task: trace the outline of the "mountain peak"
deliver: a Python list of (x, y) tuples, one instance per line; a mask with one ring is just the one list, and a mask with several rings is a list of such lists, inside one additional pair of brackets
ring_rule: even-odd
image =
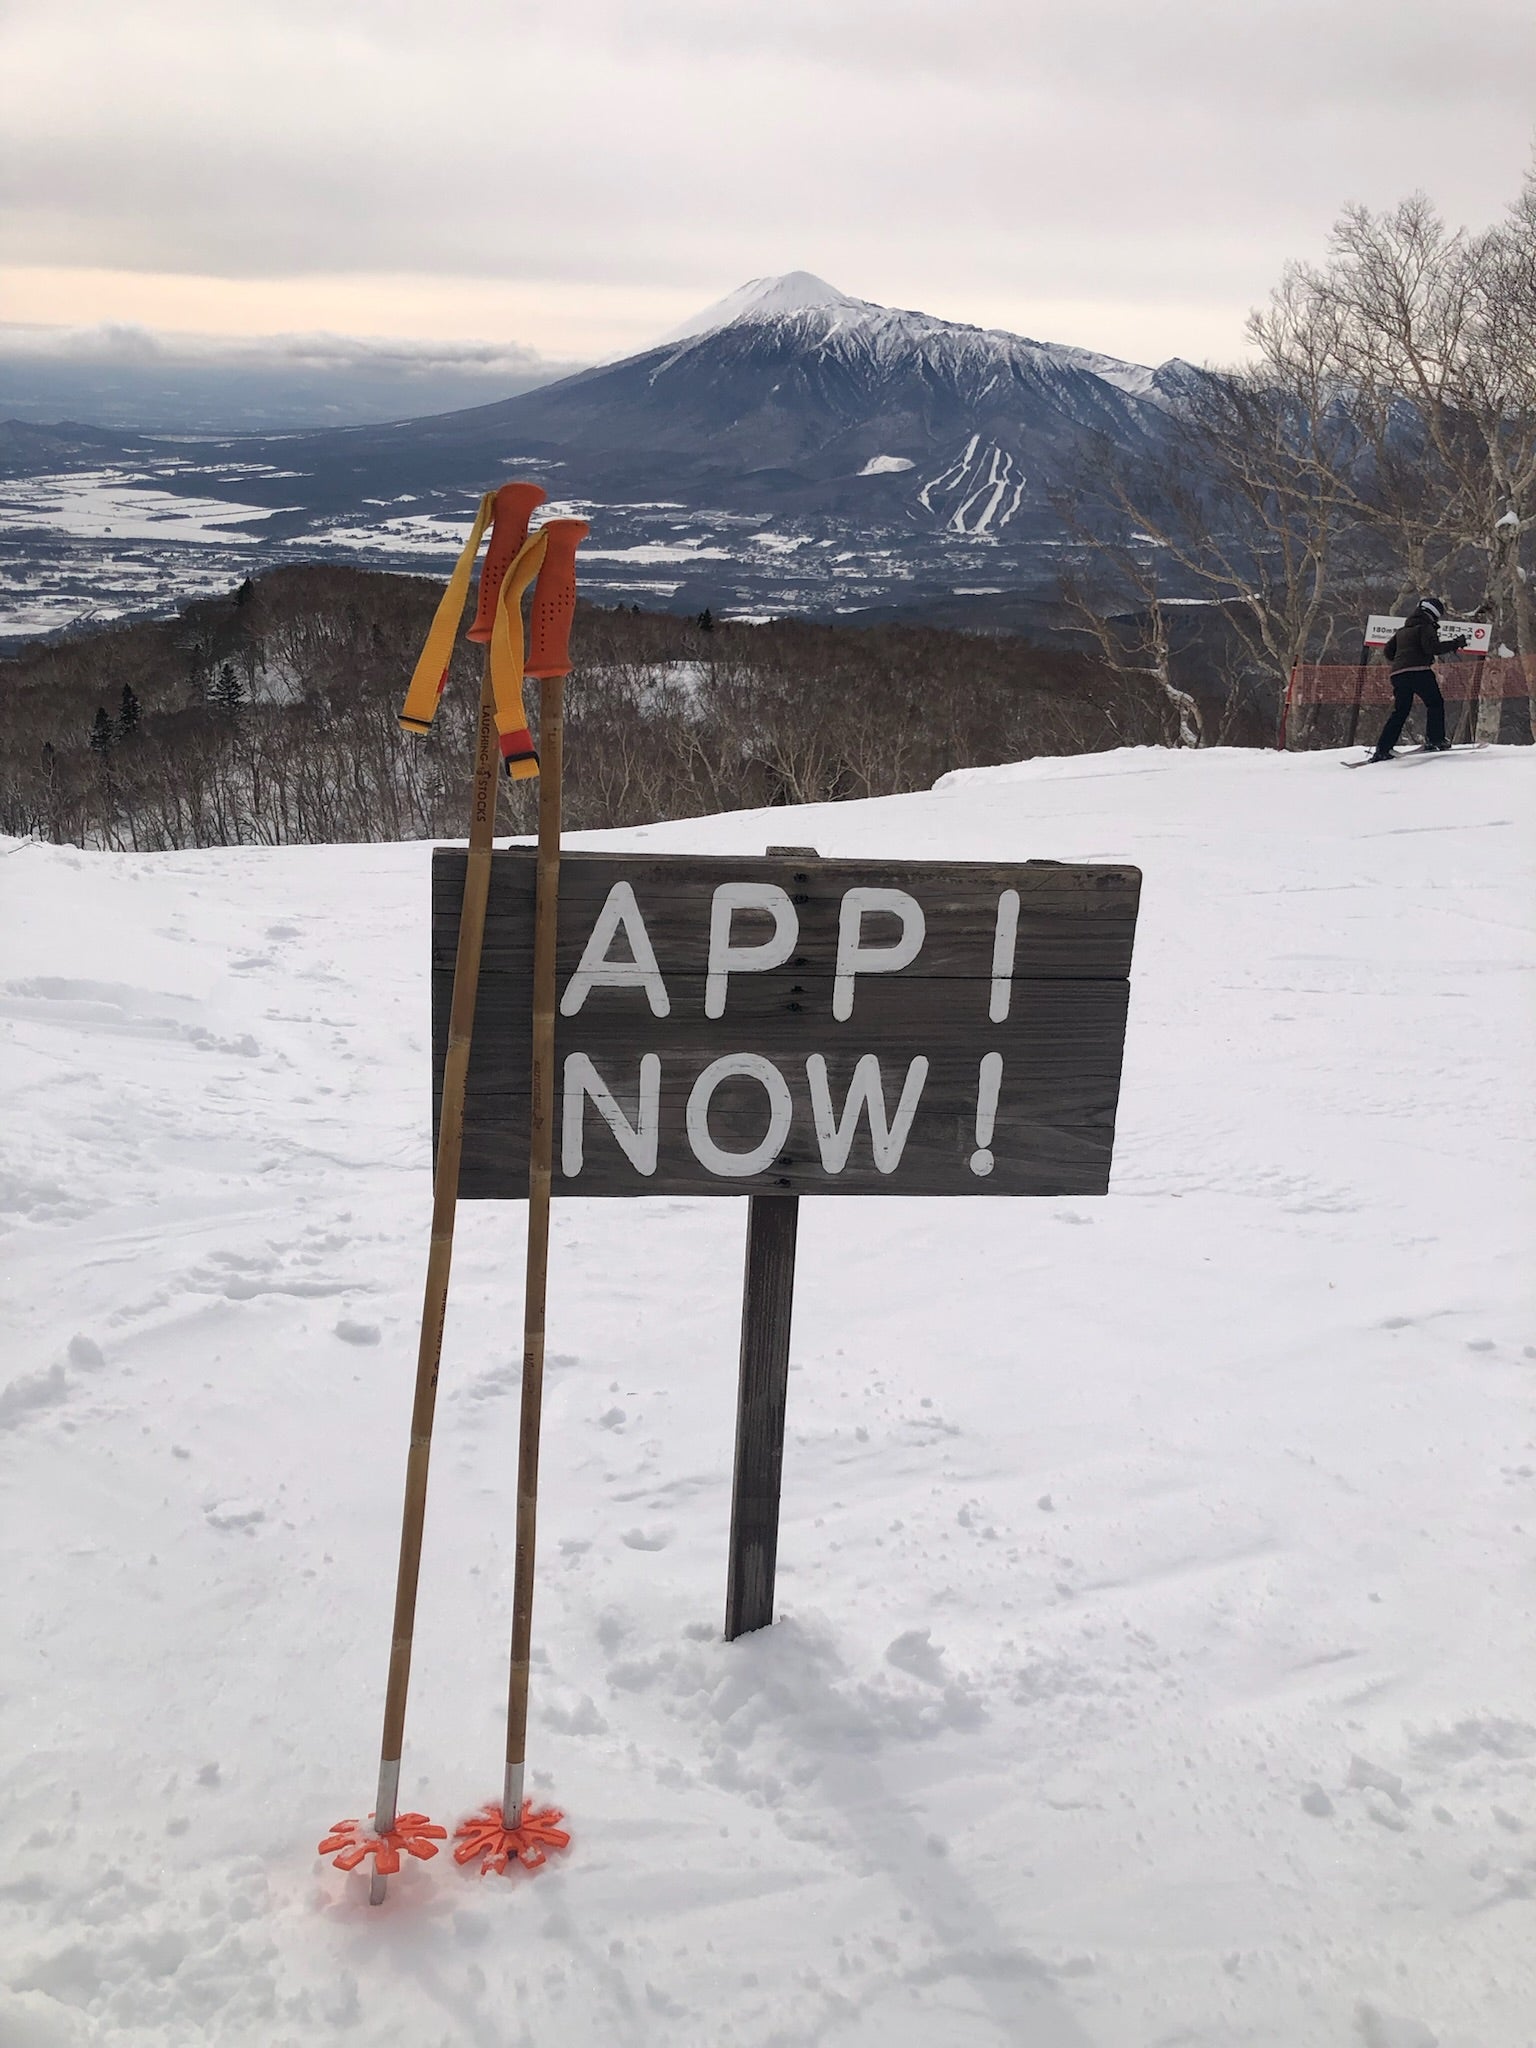
[(1156, 399), (1160, 373), (1089, 349), (1035, 341), (1009, 331), (946, 320), (914, 310), (901, 310), (851, 296), (804, 270), (752, 280), (678, 326), (651, 347), (675, 351), (663, 366), (664, 372), (689, 358), (695, 345), (729, 332), (750, 343), (752, 329), (793, 324), (797, 341), (891, 361), (918, 354), (952, 368), (964, 364), (981, 376), (1067, 372), (1085, 373), (1136, 398)]
[(661, 337), (661, 344), (679, 342), (719, 330), (740, 320), (771, 320), (784, 314), (810, 310), (871, 310), (867, 302), (851, 297), (808, 271), (798, 270), (780, 275), (751, 280), (691, 317)]

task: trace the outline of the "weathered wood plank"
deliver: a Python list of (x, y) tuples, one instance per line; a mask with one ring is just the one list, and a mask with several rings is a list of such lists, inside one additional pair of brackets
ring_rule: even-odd
[[(914, 1191), (912, 1176), (940, 1174), (946, 1188), (967, 1193), (1004, 1192), (1011, 1184), (999, 1163), (1025, 1147), (1039, 1154), (1047, 1132), (1061, 1132), (1064, 1143), (1050, 1146), (1051, 1157), (1101, 1158), (1101, 1178), (1107, 1175), (1118, 1097), (1124, 994), (1111, 988), (1097, 994), (1099, 1019), (1070, 1018), (1053, 1045), (1029, 1027), (992, 1038), (1003, 1062), (991, 1146), (995, 1161), (990, 1187), (971, 1172), (980, 1063), (973, 1051), (937, 1050), (931, 1055), (899, 1167), (892, 1177), (874, 1170), (868, 1116), (859, 1115), (847, 1167), (836, 1176), (822, 1168), (805, 1044), (782, 1051), (761, 1040), (744, 1041), (739, 1049), (769, 1057), (788, 1091), (792, 1116), (768, 1185), (791, 1163), (800, 1170), (797, 1191)], [(471, 1079), (463, 1187), (467, 1199), (485, 1195), (481, 1169), (500, 1155), (510, 1184), (527, 1143), (526, 1052), (519, 1047), (497, 1067), (488, 1061)], [(659, 1172), (663, 1180), (700, 1173), (685, 1137), (691, 1091), (719, 1051), (719, 1039), (704, 1047), (669, 1048), (662, 1056), (657, 1095)], [(770, 1112), (769, 1094), (757, 1080), (733, 1077), (713, 1091), (707, 1125), (714, 1142), (729, 1151), (748, 1151), (766, 1134)], [(840, 1121), (859, 1058), (875, 1051), (888, 1115), (893, 1117), (920, 1041), (909, 1040), (893, 1048), (860, 1041), (850, 1050), (824, 1053), (827, 1094)], [(641, 1127), (641, 1051), (557, 1038), (557, 1072), (571, 1049), (585, 1051), (631, 1129)], [(557, 1156), (557, 1184), (565, 1192), (610, 1192), (598, 1183), (609, 1173), (634, 1179), (605, 1120), (588, 1104), (582, 1118), (583, 1172), (569, 1177)]]
[[(1064, 1029), (1057, 1045), (1044, 1044), (1038, 1033), (998, 1034), (991, 1043), (1003, 1061), (995, 1118), (1001, 1133), (1012, 1121), (1100, 1127), (1112, 1120), (1118, 1099), (1118, 1034), (1124, 1011), (1105, 996), (1102, 1016)], [(915, 1057), (927, 1059), (913, 1128), (914, 1140), (940, 1115), (974, 1115), (981, 1064), (975, 1052), (940, 1047), (926, 1054), (919, 1039), (896, 1044), (860, 1041), (847, 1050), (822, 1050), (818, 1039), (792, 1047), (745, 1036), (729, 1049), (767, 1058), (786, 1081), (792, 1097), (810, 1099), (812, 1058), (824, 1059), (827, 1090), (836, 1108), (854, 1083), (860, 1060), (874, 1053), (886, 1102), (902, 1092)], [(557, 1071), (571, 1052), (582, 1052), (632, 1125), (641, 1109), (643, 1051), (586, 1039), (557, 1042)], [(473, 1079), (469, 1095), (474, 1122), (495, 1121), (512, 1134), (524, 1131), (526, 1120), (515, 1100), (518, 1080), (527, 1074), (527, 1059), (509, 1056), (502, 1064), (487, 1063)], [(702, 1047), (672, 1045), (662, 1052), (658, 1095), (663, 1111), (682, 1110), (694, 1086), (721, 1051), (718, 1040)], [(712, 1128), (744, 1135), (764, 1120), (765, 1088), (756, 1080), (731, 1078), (716, 1087), (709, 1107)]]
[[(617, 880), (631, 885), (664, 976), (706, 973), (711, 901), (719, 883), (742, 878), (783, 887), (799, 919), (799, 943), (786, 968), (831, 971), (843, 895), (849, 888), (899, 887), (920, 897), (927, 928), (922, 954), (907, 973), (914, 979), (942, 975), (991, 977), (995, 903), (1006, 888), (1020, 895), (1014, 974), (1022, 978), (1052, 974), (1123, 976), (1128, 973), (1141, 880), (1137, 869), (1105, 865), (827, 862), (799, 865), (776, 858), (679, 857), (647, 858), (572, 854), (563, 863), (557, 971), (562, 989), (576, 967), (594, 920)], [(532, 854), (512, 848), (495, 855), (486, 939), (486, 971), (516, 976), (531, 968)], [(464, 856), (453, 848), (434, 855), (434, 948), (451, 952)], [(741, 944), (770, 929), (764, 914), (740, 911), (737, 926)], [(870, 919), (871, 943), (885, 942), (879, 916)]]
[[(575, 1176), (562, 1173), (558, 1159), (552, 1185), (559, 1195), (620, 1196), (780, 1193), (815, 1195), (1097, 1195), (1107, 1192), (1112, 1151), (1113, 1126), (1063, 1125), (1017, 1120), (993, 1132), (993, 1169), (983, 1177), (969, 1168), (975, 1141), (968, 1119), (958, 1115), (913, 1130), (896, 1171), (883, 1175), (873, 1161), (865, 1123), (847, 1165), (838, 1173), (825, 1169), (808, 1116), (797, 1116), (782, 1147), (760, 1170), (744, 1177), (723, 1177), (706, 1171), (689, 1148), (672, 1137), (683, 1112), (662, 1099), (662, 1139), (654, 1172), (642, 1178), (587, 1114), (584, 1170)], [(515, 1170), (521, 1148), (498, 1129), (478, 1122), (466, 1135), (460, 1199), (519, 1199), (524, 1191)], [(748, 1152), (764, 1132), (764, 1117), (751, 1130), (737, 1129), (711, 1115), (711, 1133), (722, 1149)]]

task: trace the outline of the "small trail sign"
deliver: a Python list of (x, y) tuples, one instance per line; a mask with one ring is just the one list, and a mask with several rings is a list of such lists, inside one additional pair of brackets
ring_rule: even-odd
[[(592, 1196), (868, 1194), (1090, 1196), (1108, 1190), (1140, 872), (1114, 865), (922, 863), (770, 857), (574, 855), (564, 858), (558, 916), (554, 1192)], [(515, 1199), (528, 1185), (529, 992), (534, 942), (535, 862), (531, 849), (494, 853), (466, 1100), (460, 1196)], [(434, 1100), (440, 1097), (465, 854), (443, 849), (433, 857)]]
[[(1464, 652), (1470, 655), (1485, 655), (1490, 651), (1492, 627), (1485, 621), (1458, 621), (1446, 619), (1440, 623), (1440, 633), (1446, 639), (1459, 637), (1465, 640)], [(1389, 615), (1372, 615), (1368, 618), (1364, 639), (1365, 648), (1382, 647), (1407, 622), (1404, 617)]]

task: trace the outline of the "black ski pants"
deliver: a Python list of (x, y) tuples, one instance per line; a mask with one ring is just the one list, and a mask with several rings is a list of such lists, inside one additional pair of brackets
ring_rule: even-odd
[(1381, 732), (1376, 748), (1377, 753), (1386, 753), (1396, 745), (1411, 712), (1415, 696), (1422, 699), (1426, 708), (1426, 744), (1432, 747), (1444, 745), (1446, 729), (1444, 700), (1432, 667), (1399, 671), (1390, 678), (1394, 696), (1394, 708)]

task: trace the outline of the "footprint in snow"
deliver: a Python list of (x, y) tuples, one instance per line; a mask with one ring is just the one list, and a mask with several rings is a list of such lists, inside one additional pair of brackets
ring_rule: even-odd
[(886, 1648), (885, 1659), (894, 1667), (931, 1684), (942, 1684), (947, 1677), (942, 1649), (931, 1642), (931, 1632), (927, 1629), (913, 1629), (897, 1636)]
[(1362, 2003), (1356, 2010), (1357, 2029), (1364, 2048), (1439, 2048), (1439, 2037), (1426, 2025), (1415, 2019), (1392, 2015), (1373, 2005)]
[(1407, 1809), (1412, 1804), (1404, 1789), (1402, 1777), (1357, 1754), (1352, 1754), (1346, 1783), (1352, 1788), (1383, 1793), (1399, 1809)]
[(0, 1431), (16, 1427), (28, 1414), (62, 1403), (67, 1397), (68, 1383), (62, 1367), (55, 1362), (46, 1372), (20, 1376), (0, 1389)]
[(240, 1531), (247, 1534), (254, 1534), (256, 1527), (266, 1520), (265, 1509), (248, 1501), (232, 1500), (214, 1503), (204, 1509), (205, 1518), (213, 1529), (224, 1531)]

